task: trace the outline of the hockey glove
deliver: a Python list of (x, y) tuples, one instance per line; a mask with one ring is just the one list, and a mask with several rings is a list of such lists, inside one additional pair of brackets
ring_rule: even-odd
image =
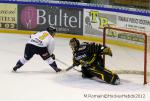
[(104, 49), (102, 53), (106, 55), (112, 56), (112, 52), (110, 48), (108, 47), (104, 48)]
[(79, 60), (78, 62), (74, 57), (73, 60), (73, 66), (79, 66), (80, 64)]
[(86, 66), (91, 66), (91, 65), (96, 59), (96, 54), (93, 54), (93, 55), (90, 60), (86, 61), (84, 60), (80, 60), (80, 64), (83, 66), (88, 67)]
[(50, 57), (54, 60), (55, 60), (55, 55), (53, 53)]
[(80, 60), (80, 64), (85, 67), (86, 67), (90, 64), (86, 61)]

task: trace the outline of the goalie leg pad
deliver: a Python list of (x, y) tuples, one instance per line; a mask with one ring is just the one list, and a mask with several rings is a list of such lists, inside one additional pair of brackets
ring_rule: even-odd
[(91, 73), (91, 71), (87, 69), (89, 67), (82, 67), (84, 66), (81, 67), (82, 71), (81, 69), (82, 74), (82, 78), (90, 78), (94, 77), (93, 73)]
[(111, 84), (116, 85), (120, 84), (120, 80), (118, 75), (116, 74), (114, 74), (112, 79)]
[(91, 68), (91, 72), (97, 77), (102, 80), (103, 80), (108, 83), (111, 84), (115, 85), (120, 84), (120, 80), (117, 74), (111, 72), (110, 70), (106, 69), (105, 69), (101, 71), (94, 69)]

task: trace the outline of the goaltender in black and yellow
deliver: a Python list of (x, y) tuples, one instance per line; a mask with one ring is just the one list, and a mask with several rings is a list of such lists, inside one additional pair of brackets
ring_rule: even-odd
[(117, 74), (112, 72), (112, 71), (109, 70), (104, 67), (104, 60), (102, 55), (107, 55), (112, 56), (112, 52), (110, 48), (106, 46), (104, 46), (100, 44), (85, 42), (84, 42), (80, 44), (79, 40), (75, 38), (72, 38), (69, 43), (70, 46), (73, 52), (73, 63), (71, 67), (71, 68), (68, 68), (68, 70), (72, 68), (75, 67), (73, 66), (77, 66), (81, 65), (81, 69), (82, 77), (85, 78), (91, 78), (96, 77), (110, 84), (116, 85), (120, 84), (120, 80)]

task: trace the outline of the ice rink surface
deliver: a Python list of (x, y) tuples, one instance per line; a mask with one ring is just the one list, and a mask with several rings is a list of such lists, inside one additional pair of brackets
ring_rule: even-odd
[[(1, 33), (0, 36), (0, 101), (136, 101), (149, 101), (150, 95), (150, 85), (143, 86), (143, 75), (119, 74), (121, 80), (121, 84), (116, 86), (117, 85), (111, 85), (106, 83), (102, 81), (98, 81), (86, 79), (82, 79), (80, 73), (74, 70), (71, 70), (67, 72), (55, 73), (51, 67), (44, 61), (40, 57), (36, 55), (28, 62), (16, 73), (11, 72), (13, 67), (19, 59), (23, 56), (24, 50), (25, 45), (29, 38), (29, 35), (6, 34)], [(73, 64), (72, 63), (72, 55), (71, 50), (68, 45), (69, 39), (61, 38), (55, 38), (56, 46), (54, 51), (56, 58), (64, 62), (69, 65)], [(108, 67), (115, 66), (118, 64), (114, 59), (110, 59)], [(58, 61), (56, 61), (59, 67), (63, 69), (67, 69), (67, 66), (63, 64)], [(124, 49), (118, 48), (116, 53), (123, 51), (127, 51), (130, 49)], [(133, 58), (127, 57), (122, 60), (127, 64), (126, 60)], [(137, 64), (135, 63), (129, 65), (132, 66)], [(109, 46), (112, 48), (113, 50), (113, 46)], [(118, 58), (115, 55), (114, 58)], [(137, 59), (136, 61), (142, 61)], [(128, 55), (126, 55), (126, 53), (124, 57)]]

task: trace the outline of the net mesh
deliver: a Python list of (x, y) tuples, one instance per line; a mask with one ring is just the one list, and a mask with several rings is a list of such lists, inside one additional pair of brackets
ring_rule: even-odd
[[(146, 34), (142, 32), (135, 31), (127, 29), (113, 28), (106, 27), (104, 31), (104, 44), (109, 45), (109, 46), (112, 50), (113, 54), (113, 57), (111, 57), (105, 56), (105, 65), (106, 67), (111, 69), (120, 74), (136, 74), (143, 75), (143, 81), (145, 85), (150, 79), (150, 71), (149, 67), (150, 65), (148, 61), (150, 60), (149, 52), (150, 50), (150, 44), (149, 46), (150, 41), (149, 37), (147, 33)], [(145, 50), (146, 49), (148, 50)]]

